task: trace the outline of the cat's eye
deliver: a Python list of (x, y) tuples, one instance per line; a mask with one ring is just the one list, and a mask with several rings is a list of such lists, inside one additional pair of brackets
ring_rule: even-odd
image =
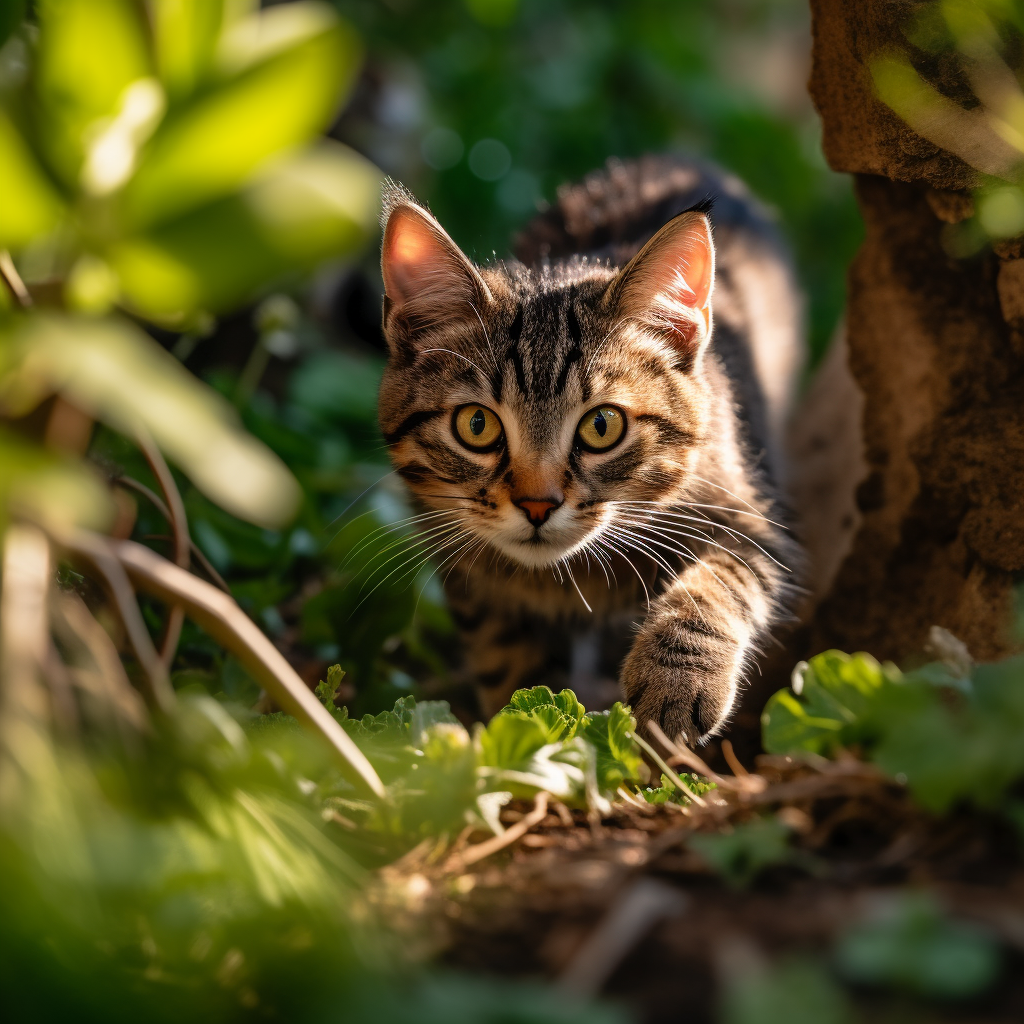
[(501, 438), (503, 431), (501, 421), (493, 411), (481, 405), (469, 404), (456, 409), (453, 418), (453, 430), (458, 440), (471, 449), (484, 450), (492, 448)]
[(591, 410), (583, 416), (577, 428), (577, 438), (584, 448), (593, 451), (605, 451), (616, 445), (624, 437), (625, 427), (625, 416), (620, 410), (612, 406), (601, 406)]

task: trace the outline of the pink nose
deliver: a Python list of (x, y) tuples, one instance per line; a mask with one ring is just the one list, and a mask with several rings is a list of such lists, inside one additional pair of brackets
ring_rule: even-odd
[(538, 526), (546, 522), (551, 512), (561, 505), (561, 501), (546, 499), (522, 498), (514, 502), (525, 513), (532, 525)]

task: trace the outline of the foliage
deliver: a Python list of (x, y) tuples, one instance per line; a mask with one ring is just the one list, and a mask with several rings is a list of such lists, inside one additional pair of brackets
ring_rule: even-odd
[(966, 681), (949, 668), (937, 664), (904, 674), (891, 665), (881, 666), (866, 654), (850, 656), (832, 650), (814, 658), (802, 674), (800, 695), (782, 690), (770, 699), (762, 717), (764, 747), (771, 753), (811, 752), (830, 755), (842, 746), (858, 746), (886, 773), (906, 783), (920, 804), (939, 813), (965, 800), (984, 808), (1001, 807), (1012, 784), (1024, 775), (1024, 746), (1019, 742), (1024, 729), (1024, 658), (1014, 657), (997, 664), (977, 666)]
[(749, 965), (731, 980), (725, 991), (722, 1009), (722, 1024), (851, 1024), (854, 1018), (844, 992), (817, 963), (809, 959), (791, 959), (771, 968), (759, 964)]
[(648, 803), (659, 805), (670, 801), (674, 803), (690, 803), (689, 793), (695, 793), (699, 796), (716, 788), (714, 783), (709, 782), (694, 773), (682, 773), (677, 776), (684, 784), (683, 790), (679, 789), (668, 775), (661, 773), (659, 787), (646, 787), (640, 790), (640, 794)]
[[(203, 695), (180, 696), (173, 714), (127, 747), (105, 744), (92, 749), (53, 742), (45, 730), (24, 722), (16, 743), (7, 745), (1, 768), (5, 795), (0, 844), (5, 885), (0, 893), (0, 979), (10, 1013), (52, 1019), (68, 1014), (87, 1020), (259, 1019), (284, 1013), (289, 1020), (395, 1021), (432, 1020), (563, 1022), (618, 1019), (611, 1011), (581, 1008), (534, 989), (481, 983), (455, 976), (424, 977), (386, 930), (361, 862), (379, 860), (378, 838), (344, 817), (354, 795), (325, 746), (280, 716), (254, 720)], [(409, 728), (417, 712), (403, 705), (386, 728)], [(380, 730), (359, 732), (369, 751)]]
[(777, 817), (754, 818), (729, 832), (698, 834), (688, 840), (688, 846), (697, 853), (731, 885), (740, 888), (746, 887), (764, 868), (787, 862), (796, 858), (796, 854), (789, 846), (789, 830)]
[(986, 991), (996, 979), (1000, 963), (998, 943), (987, 931), (967, 923), (950, 920), (932, 898), (924, 894), (908, 892), (888, 898), (879, 898), (867, 918), (847, 931), (837, 949), (838, 965), (847, 978), (855, 982), (896, 987), (924, 996), (944, 998), (964, 998)]
[[(264, 525), (276, 525), (293, 515), (299, 494), (284, 464), (240, 429), (235, 412), (115, 309), (180, 329), (207, 330), (210, 316), (248, 298), (271, 281), (352, 249), (373, 230), (378, 174), (365, 160), (336, 143), (313, 142), (334, 115), (358, 65), (358, 44), (350, 31), (323, 4), (301, 3), (260, 13), (237, 4), (157, 2), (145, 8), (127, 0), (55, 0), (35, 7), (38, 25), (3, 23), (8, 37), (0, 55), (0, 190), (6, 198), (0, 224), (0, 249), (12, 252), (0, 310), (0, 414), (21, 419), (55, 391), (85, 413), (131, 435), (141, 430), (154, 437), (214, 502)], [(82, 490), (82, 472), (68, 468), (46, 507), (26, 509), (47, 519), (66, 518), (68, 488), (79, 488), (79, 521), (94, 522), (111, 513), (109, 504)], [(20, 480), (25, 469), (4, 446), (3, 474)], [(28, 310), (32, 297), (59, 312)], [(25, 512), (20, 488), (12, 484), (14, 506)], [(26, 309), (17, 313), (12, 296)]]
[[(1024, 233), (1024, 180), (1021, 175), (1024, 94), (1019, 83), (1021, 42), (1024, 32), (1024, 7), (1016, 0), (934, 0), (916, 7), (904, 28), (908, 47), (874, 55), (870, 66), (877, 95), (924, 138), (958, 156), (978, 171), (971, 216), (946, 230), (944, 238), (947, 250), (956, 257), (972, 256), (988, 244)], [(955, 90), (948, 81), (948, 70), (955, 69), (961, 80)], [(934, 69), (945, 69), (947, 80), (934, 76)], [(961, 98), (966, 88), (974, 93), (965, 104)]]

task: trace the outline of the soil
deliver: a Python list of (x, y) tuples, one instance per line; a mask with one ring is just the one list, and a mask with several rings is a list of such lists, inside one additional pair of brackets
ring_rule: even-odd
[[(518, 978), (556, 980), (565, 990), (619, 1000), (642, 1022), (715, 1022), (722, 985), (754, 966), (802, 954), (830, 966), (836, 939), (885, 899), (908, 887), (929, 892), (954, 918), (976, 922), (1000, 939), (1006, 953), (998, 985), (979, 999), (944, 1004), (861, 987), (848, 990), (863, 1012), (893, 1021), (949, 1021), (1002, 1024), (1024, 1019), (1024, 884), (1015, 832), (996, 818), (964, 810), (939, 819), (917, 809), (903, 787), (851, 757), (835, 762), (760, 756), (756, 778), (727, 776), (701, 807), (619, 805), (600, 821), (555, 804), (538, 824), (511, 846), (466, 868), (457, 859), (483, 837), (463, 835), (451, 849), (419, 848), (384, 873), (390, 891), (416, 895), (418, 927), (430, 921), (429, 951), (451, 967)], [(748, 886), (726, 883), (688, 842), (695, 835), (726, 832), (771, 810), (791, 829), (789, 862), (764, 869)], [(514, 803), (502, 813), (509, 826), (533, 810), (529, 803)]]

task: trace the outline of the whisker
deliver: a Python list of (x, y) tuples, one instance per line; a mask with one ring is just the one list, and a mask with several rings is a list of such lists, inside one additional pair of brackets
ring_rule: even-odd
[(407, 571), (398, 579), (402, 580), (407, 576), (414, 578), (416, 574), (423, 565), (442, 551), (459, 541), (460, 537), (456, 536), (449, 539), (441, 538), (442, 543), (437, 543), (425, 556), (419, 553), (394, 569), (384, 577), (376, 582), (372, 588), (361, 599), (350, 614), (349, 618), (382, 586), (397, 573), (401, 571), (411, 563), (415, 563), (414, 567), (411, 572)]
[(347, 507), (327, 525), (326, 529), (328, 529), (341, 519), (371, 490), (387, 478), (396, 474), (395, 469), (384, 474), (366, 488), (346, 506)]
[(472, 360), (466, 356), (452, 350), (445, 348), (429, 348), (421, 351), (421, 354), (427, 354), (435, 352), (443, 352), (464, 360), (475, 368), (486, 381), (487, 376), (483, 370)]
[[(724, 589), (731, 589), (708, 562), (697, 555), (685, 545), (681, 548), (676, 547), (667, 543), (651, 538), (645, 538), (652, 544), (706, 569), (718, 582)], [(681, 578), (677, 575), (676, 579), (687, 593), (702, 619), (704, 617), (689, 591), (682, 582)], [(667, 536), (654, 529), (653, 533), (658, 533), (662, 536)], [(745, 566), (753, 575), (753, 571)], [(758, 580), (755, 574), (754, 579)], [(635, 524), (641, 526), (645, 524)]]
[[(433, 529), (422, 535), (421, 539), (411, 543), (408, 549), (400, 551), (376, 566), (364, 582), (360, 592), (388, 565), (396, 559), (408, 554), (411, 548), (413, 552), (407, 560), (399, 565), (395, 571), (419, 557), (423, 549), (454, 532), (459, 531), (462, 527), (461, 523), (450, 524), (446, 523)], [(385, 579), (389, 578), (394, 573), (389, 573)]]
[[(346, 568), (358, 554), (379, 540), (383, 540), (387, 535), (407, 526), (439, 517), (454, 515), (459, 509), (444, 509), (415, 515), (402, 520), (379, 527), (361, 541), (349, 554), (342, 564), (342, 568)], [(382, 554), (391, 549), (397, 544), (409, 539), (411, 543), (416, 534), (406, 534), (398, 540), (377, 553)]]
[(760, 514), (754, 506), (741, 497), (722, 485), (693, 473), (690, 473), (692, 478), (718, 489), (739, 501), (751, 511), (755, 513)]
[(650, 610), (650, 597), (648, 589), (643, 578), (629, 557), (614, 545), (602, 534), (599, 541), (615, 553), (622, 557), (633, 570), (641, 584), (645, 594), (648, 613)]
[[(701, 537), (681, 530), (669, 530), (676, 535), (698, 541), (716, 548), (735, 559), (751, 574), (756, 582), (761, 579), (740, 555), (726, 547), (705, 537)], [(654, 529), (649, 522), (633, 520), (632, 525)], [(696, 561), (700, 561), (694, 553), (689, 552)]]
[(568, 560), (563, 559), (566, 571), (572, 584), (584, 606), (589, 613), (593, 614), (593, 610), (583, 595), (571, 571)]
[(474, 312), (479, 322), (485, 338), (491, 357), (493, 367), (496, 372), (499, 367), (498, 361), (492, 345), (490, 337), (485, 324), (479, 312), (474, 304), (470, 301), (470, 305)]
[[(708, 520), (710, 525), (723, 530), (737, 539), (748, 543), (786, 572), (792, 571), (767, 551), (756, 541), (747, 535), (724, 524), (713, 520)], [(639, 510), (641, 514), (674, 520), (693, 520), (693, 518), (681, 513), (669, 511), (655, 511)], [(704, 537), (705, 541), (715, 546), (722, 547), (710, 538)], [(733, 552), (730, 552), (735, 557), (740, 557)]]

